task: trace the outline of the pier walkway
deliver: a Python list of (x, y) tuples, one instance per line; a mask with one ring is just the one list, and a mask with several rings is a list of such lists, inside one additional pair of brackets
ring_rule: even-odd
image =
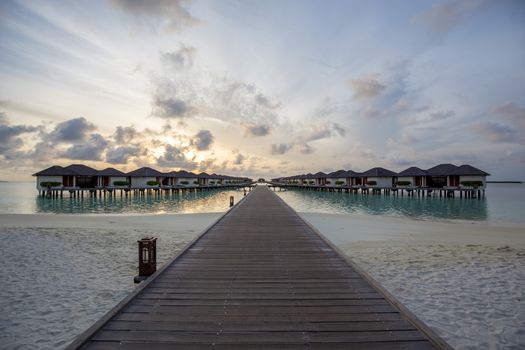
[(259, 186), (243, 200), (105, 316), (70, 345), (67, 349), (268, 349), (429, 349), (449, 347), (395, 300), (344, 258), (293, 210), (265, 186)]

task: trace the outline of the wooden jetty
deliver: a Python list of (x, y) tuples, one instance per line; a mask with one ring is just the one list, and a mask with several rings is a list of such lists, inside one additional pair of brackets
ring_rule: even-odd
[(248, 195), (130, 295), (71, 344), (67, 349), (268, 349), (448, 349), (451, 348), (367, 275), (342, 256), (339, 252), (275, 194), (265, 186), (259, 186)]

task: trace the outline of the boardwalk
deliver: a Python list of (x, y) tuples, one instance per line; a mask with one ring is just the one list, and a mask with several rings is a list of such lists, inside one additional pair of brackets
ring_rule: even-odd
[(69, 348), (96, 349), (171, 349), (177, 344), (176, 348), (203, 349), (264, 349), (269, 348), (292, 349), (428, 349), (447, 347), (430, 333), (418, 329), (406, 314), (401, 312), (313, 230), (289, 207), (266, 187), (258, 187), (152, 279), (73, 343)]

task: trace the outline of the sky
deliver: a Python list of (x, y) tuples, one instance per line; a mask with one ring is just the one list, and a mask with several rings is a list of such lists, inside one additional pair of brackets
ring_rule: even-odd
[(52, 165), (86, 164), (99, 169), (113, 167), (127, 172), (143, 165), (166, 171), (181, 169), (192, 171), (269, 178), (310, 172), (344, 170), (364, 171), (378, 165), (398, 172), (414, 165), (425, 169), (441, 163), (470, 164), (492, 174), (490, 180), (525, 180), (525, 2), (520, 0), (400, 1), (324, 1), (288, 0), (246, 1), (215, 0), (1, 1), (0, 6), (0, 180), (19, 181), (31, 180), (31, 174)]

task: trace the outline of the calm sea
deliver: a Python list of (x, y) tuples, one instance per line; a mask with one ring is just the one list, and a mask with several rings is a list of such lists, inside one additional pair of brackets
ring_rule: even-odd
[(222, 212), (227, 210), (229, 206), (229, 197), (233, 196), (236, 203), (244, 196), (243, 190), (211, 190), (199, 192), (190, 192), (178, 193), (159, 196), (119, 196), (121, 195), (92, 198), (88, 196), (81, 198), (69, 198), (67, 193), (64, 198), (52, 199), (39, 197), (34, 182), (5, 182), (0, 184), (0, 213), (34, 214), (39, 213), (103, 214), (122, 214), (133, 215), (137, 214), (190, 213), (199, 213)]
[[(525, 184), (489, 184), (484, 199), (464, 199), (458, 198), (381, 196), (341, 193), (334, 193), (298, 190), (277, 191), (276, 193), (295, 209), (300, 212), (333, 213), (341, 214), (350, 213), (404, 217), (425, 220), (458, 220), (483, 221), (492, 224), (516, 226), (525, 226)], [(127, 214), (188, 213), (219, 212), (227, 210), (229, 196), (234, 196), (236, 203), (243, 195), (243, 191), (225, 191), (217, 190), (179, 194), (159, 197), (150, 196), (142, 197), (137, 196), (75, 199), (70, 198), (50, 199), (38, 197), (33, 182), (13, 182), (11, 183), (0, 183), (0, 213), (42, 213)]]
[(485, 198), (477, 199), (426, 197), (388, 196), (368, 195), (297, 190), (290, 190), (283, 192), (275, 192), (296, 210), (300, 212), (329, 213), (343, 214), (352, 213), (371, 215), (382, 215), (400, 217), (407, 217), (423, 220), (458, 220), (481, 221), (496, 225), (513, 226), (525, 226), (525, 184), (488, 184)]

